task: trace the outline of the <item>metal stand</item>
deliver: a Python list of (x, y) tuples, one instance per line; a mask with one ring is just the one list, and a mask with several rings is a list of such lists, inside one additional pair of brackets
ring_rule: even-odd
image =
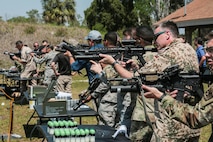
[(15, 99), (6, 94), (4, 90), (1, 88), (0, 87), (0, 91), (6, 95), (11, 101), (10, 102), (10, 122), (9, 127), (8, 134), (4, 135), (1, 135), (2, 141), (4, 142), (4, 139), (7, 139), (7, 142), (10, 142), (11, 140), (11, 138), (21, 138), (21, 136), (17, 134), (13, 134), (12, 129), (13, 131), (13, 119), (14, 115), (13, 110), (14, 105), (13, 107), (14, 100)]

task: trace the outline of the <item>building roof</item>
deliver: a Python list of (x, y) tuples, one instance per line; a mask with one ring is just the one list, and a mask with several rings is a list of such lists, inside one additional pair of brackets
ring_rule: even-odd
[(213, 24), (213, 0), (193, 0), (192, 2), (186, 5), (186, 7), (183, 7), (177, 10), (166, 17), (155, 23), (154, 25), (156, 25), (164, 21), (166, 21), (170, 20), (175, 22), (178, 26), (179, 27), (197, 26), (200, 25), (208, 25)]

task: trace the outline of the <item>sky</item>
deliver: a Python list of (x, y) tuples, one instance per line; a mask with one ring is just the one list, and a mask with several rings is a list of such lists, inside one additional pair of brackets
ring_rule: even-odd
[[(23, 16), (27, 17), (27, 16), (26, 12), (31, 11), (33, 9), (35, 9), (39, 11), (39, 13), (41, 13), (43, 12), (41, 2), (41, 0), (1, 0), (0, 5), (0, 16), (2, 16), (3, 20), (7, 20), (13, 17)], [(84, 13), (83, 11), (87, 9), (90, 5), (93, 0), (75, 0), (76, 4), (76, 5), (75, 9), (77, 14), (80, 14), (83, 19), (84, 17)]]

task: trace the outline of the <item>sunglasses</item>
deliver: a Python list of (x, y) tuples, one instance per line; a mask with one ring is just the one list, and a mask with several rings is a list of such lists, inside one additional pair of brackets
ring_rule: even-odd
[(161, 31), (163, 32), (159, 32), (155, 34), (154, 35), (154, 40), (158, 40), (156, 39), (162, 34), (166, 32), (167, 31)]
[(206, 52), (213, 53), (213, 46), (209, 46), (211, 47), (206, 47), (205, 50)]

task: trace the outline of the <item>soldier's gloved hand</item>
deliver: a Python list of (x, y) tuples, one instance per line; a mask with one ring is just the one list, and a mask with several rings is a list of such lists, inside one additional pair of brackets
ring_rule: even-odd
[(127, 127), (125, 125), (121, 125), (118, 129), (112, 136), (114, 138), (116, 138), (119, 133), (124, 133), (125, 137), (129, 139), (129, 137), (127, 133)]

